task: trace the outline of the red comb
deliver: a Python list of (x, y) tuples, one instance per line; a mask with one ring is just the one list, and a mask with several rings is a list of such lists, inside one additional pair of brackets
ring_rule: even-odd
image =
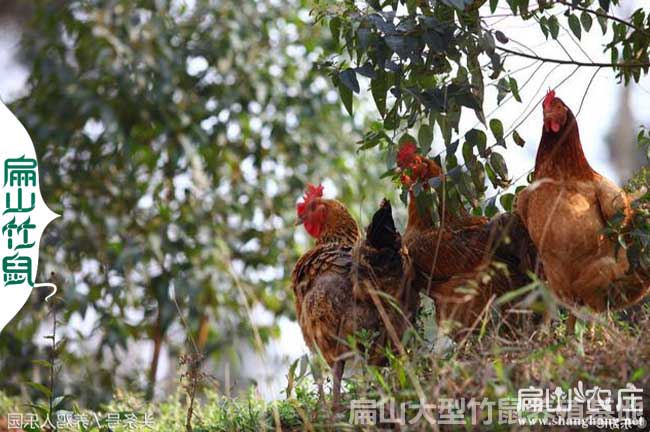
[(409, 166), (413, 161), (417, 153), (417, 148), (416, 144), (412, 141), (408, 141), (403, 144), (399, 150), (396, 157), (397, 165), (403, 169)]
[(550, 105), (555, 98), (555, 91), (549, 89), (543, 101), (543, 107), (544, 109), (548, 109), (550, 106)]
[(313, 200), (313, 199), (322, 197), (324, 188), (322, 184), (317, 186), (309, 183), (307, 185), (307, 189), (303, 197), (303, 201), (297, 204), (297, 212), (299, 216), (302, 215), (307, 204)]

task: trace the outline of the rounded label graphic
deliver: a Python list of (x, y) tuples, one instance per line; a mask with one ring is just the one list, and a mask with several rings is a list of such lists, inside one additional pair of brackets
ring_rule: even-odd
[(34, 287), (49, 286), (56, 289), (52, 284), (36, 284), (37, 275), (40, 239), (46, 226), (58, 216), (49, 209), (44, 202), (40, 193), (38, 163), (32, 141), (24, 127), (4, 104), (0, 101), (0, 260), (1, 267), (0, 286), (0, 332), (18, 313), (27, 301)]

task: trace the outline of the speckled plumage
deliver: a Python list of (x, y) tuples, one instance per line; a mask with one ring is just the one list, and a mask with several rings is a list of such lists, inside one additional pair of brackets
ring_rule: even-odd
[[(526, 271), (535, 271), (536, 254), (518, 217), (511, 214), (503, 214), (493, 221), (480, 223), (477, 219), (467, 226), (454, 229), (442, 227), (423, 230), (406, 230), (404, 240), (414, 261), (418, 274), (415, 283), (422, 292), (427, 292), (434, 299), (438, 321), (452, 320), (459, 323), (461, 330), (470, 327), (483, 311), (492, 296), (496, 298), (531, 281)], [(505, 237), (510, 237), (510, 242), (507, 246), (501, 243)], [(494, 263), (506, 264), (500, 266)]]
[[(383, 318), (370, 292), (371, 287), (395, 297), (397, 303), (408, 309), (405, 316), (412, 317), (417, 307), (417, 295), (413, 296), (410, 291), (411, 267), (408, 255), (402, 247), (398, 233), (392, 247), (375, 248), (368, 239), (353, 238), (354, 229), (338, 227), (335, 221), (329, 221), (324, 236), (328, 241), (320, 240), (299, 259), (292, 273), (292, 284), (296, 299), (297, 317), (307, 345), (314, 351), (319, 351), (330, 365), (346, 357), (350, 350), (345, 339), (364, 329), (376, 334), (375, 347), (370, 354), (370, 362), (379, 363), (383, 361), (382, 349), (389, 343), (390, 336)], [(381, 306), (399, 338), (410, 323), (404, 319), (402, 313), (397, 313), (382, 297)], [(343, 206), (339, 203), (333, 205), (337, 212), (346, 211), (335, 220), (348, 224), (352, 219)], [(383, 207), (377, 212), (390, 212), (390, 205)]]

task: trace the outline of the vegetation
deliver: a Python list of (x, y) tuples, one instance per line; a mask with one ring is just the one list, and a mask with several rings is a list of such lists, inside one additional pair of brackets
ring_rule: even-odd
[[(406, 139), (416, 141), (422, 154), (434, 154), (452, 181), (415, 188), (422, 203), (461, 202), (476, 214), (492, 215), (511, 208), (518, 180), (510, 175), (502, 153), (508, 145), (525, 145), (517, 130), (484, 110), (486, 86), (498, 87), (498, 105), (508, 98), (521, 102), (521, 88), (508, 67), (509, 57), (528, 57), (533, 63), (615, 70), (623, 86), (640, 79), (650, 68), (650, 10), (642, 7), (623, 19), (613, 13), (618, 0), (575, 1), (481, 0), (256, 1), (196, 0), (191, 7), (172, 0), (92, 0), (61, 2), (39, 0), (29, 9), (21, 55), (30, 72), (26, 94), (9, 106), (32, 136), (40, 162), (41, 188), (50, 208), (63, 216), (46, 230), (41, 249), (41, 276), (55, 272), (61, 288), (59, 302), (48, 308), (37, 298), (0, 335), (0, 416), (29, 409), (39, 414), (111, 412), (152, 414), (155, 430), (273, 430), (309, 430), (331, 425), (349, 427), (349, 401), (363, 396), (415, 402), (422, 395), (498, 400), (531, 385), (568, 388), (579, 381), (615, 390), (629, 382), (650, 388), (650, 346), (644, 337), (650, 327), (648, 303), (608, 317), (582, 314), (576, 339), (563, 339), (562, 311), (540, 282), (518, 291), (522, 305), (544, 316), (544, 323), (532, 318), (507, 339), (485, 325), (496, 317), (485, 315), (475, 335), (455, 344), (442, 345), (426, 318), (434, 312), (425, 306), (420, 327), (405, 340), (408, 358), (392, 357), (388, 368), (370, 367), (359, 357), (357, 371), (347, 380), (344, 410), (333, 410), (319, 392), (326, 373), (318, 358), (297, 360), (287, 372), (289, 385), (282, 400), (266, 402), (252, 392), (233, 397), (212, 379), (205, 363), (237, 359), (237, 345), (248, 344), (259, 350), (280, 331), (276, 323), (258, 326), (252, 315), (256, 306), (276, 317), (294, 317), (287, 276), (307, 241), (293, 230), (293, 207), (306, 183), (332, 180), (338, 196), (363, 223), (381, 197), (397, 198), (395, 161), (397, 146)], [(496, 9), (534, 23), (546, 38), (557, 39), (562, 28), (578, 39), (600, 30), (611, 62), (599, 63), (542, 57), (520, 47), (515, 35), (493, 29), (485, 18)], [(155, 385), (162, 351), (181, 360), (182, 386), (168, 397)], [(153, 353), (145, 364), (124, 354), (135, 346)], [(459, 125), (463, 116), (475, 116), (478, 125), (464, 132)], [(646, 170), (630, 183), (632, 189), (649, 184)], [(58, 323), (46, 345), (39, 339), (44, 327)], [(78, 430), (108, 430), (106, 424)], [(523, 111), (538, 109), (536, 99)], [(366, 334), (351, 343), (363, 344)], [(647, 146), (643, 131), (638, 140)]]
[[(490, 331), (442, 353), (432, 353), (427, 341), (416, 337), (410, 345), (408, 363), (394, 358), (389, 367), (379, 368), (367, 366), (361, 360), (358, 371), (346, 383), (344, 409), (333, 411), (330, 405), (319, 400), (314, 381), (318, 379), (318, 368), (302, 359), (303, 371), (296, 367), (294, 385), (287, 398), (268, 403), (252, 392), (232, 398), (209, 389), (204, 393), (202, 402), (197, 404), (193, 426), (195, 431), (238, 431), (274, 430), (278, 417), (283, 430), (317, 430), (334, 426), (341, 430), (356, 430), (361, 428), (350, 425), (350, 402), (354, 399), (394, 398), (397, 403), (417, 401), (417, 386), (408, 379), (407, 367), (415, 367), (417, 381), (426, 394), (444, 398), (472, 397), (477, 401), (487, 400), (496, 404), (499, 399), (516, 398), (518, 389), (534, 386), (551, 389), (557, 386), (567, 390), (581, 380), (586, 388), (597, 386), (615, 391), (629, 383), (645, 389), (650, 385), (650, 348), (643, 338), (650, 325), (650, 303), (613, 317), (611, 322), (600, 317), (584, 317), (594, 321), (578, 326), (577, 338), (563, 340), (563, 326), (530, 326), (518, 338), (506, 341)], [(93, 412), (105, 418), (108, 413), (138, 413), (141, 419), (146, 412), (154, 422), (150, 429), (140, 425), (134, 430), (151, 431), (185, 430), (186, 405), (181, 402), (181, 394), (173, 394), (161, 403), (147, 404), (140, 395), (118, 392), (113, 401)], [(17, 400), (0, 396), (0, 412), (27, 412)], [(495, 410), (493, 424), (483, 426), (483, 430), (511, 430), (518, 425), (498, 424)], [(431, 430), (431, 425), (422, 419), (412, 430)], [(78, 428), (69, 430), (100, 431), (108, 430), (91, 426), (87, 429)], [(487, 413), (484, 407), (477, 418), (487, 421)], [(117, 432), (132, 430), (122, 425), (112, 429)], [(472, 422), (469, 407), (464, 415), (465, 421)], [(73, 411), (80, 413), (87, 412), (74, 406)], [(376, 430), (380, 428), (367, 426), (363, 430)], [(426, 332), (421, 328), (421, 336), (426, 337)]]
[[(272, 2), (197, 1), (193, 8), (177, 7), (176, 2), (110, 0), (60, 3), (36, 1), (21, 53), (31, 67), (27, 94), (10, 107), (30, 132), (40, 161), (41, 188), (51, 208), (63, 216), (49, 227), (42, 242), (42, 274), (56, 273), (61, 280), (60, 322), (82, 319), (87, 323), (82, 333), (67, 332), (58, 359), (65, 367), (65, 391), (90, 408), (108, 400), (117, 387), (153, 394), (161, 349), (168, 349), (173, 358), (186, 351), (185, 337), (193, 333), (201, 353), (215, 361), (238, 357), (232, 341), (260, 346), (279, 331), (276, 326), (252, 326), (251, 311), (256, 305), (278, 317), (294, 315), (286, 280), (302, 246), (293, 229), (293, 207), (306, 182), (335, 178), (339, 198), (355, 204), (354, 213), (367, 214), (383, 192), (373, 180), (382, 172), (371, 156), (356, 158), (353, 145), (355, 126), (345, 119), (324, 78), (311, 65), (332, 40), (309, 23), (309, 4), (297, 1), (280, 5)], [(35, 336), (47, 312), (39, 298), (25, 310), (0, 337), (0, 388), (12, 395), (22, 391), (26, 377), (34, 377), (34, 360), (48, 357)], [(154, 354), (147, 364), (131, 361), (123, 352), (143, 341)]]
[[(457, 195), (478, 214), (494, 215), (498, 210), (498, 202), (508, 211), (513, 201), (513, 189), (519, 179), (512, 179), (501, 152), (510, 137), (518, 147), (525, 144), (517, 129), (537, 107), (543, 96), (524, 107), (526, 114), (506, 131), (496, 112), (484, 113), (485, 87), (494, 86), (498, 89), (497, 105), (511, 98), (522, 103), (520, 92), (539, 71), (542, 64), (552, 64), (593, 68), (594, 76), (603, 68), (612, 68), (622, 84), (639, 80), (650, 68), (650, 17), (645, 9), (639, 8), (626, 21), (609, 14), (610, 9), (620, 2), (607, 0), (543, 1), (534, 6), (527, 0), (443, 0), (434, 2), (406, 0), (370, 0), (359, 2), (317, 2), (318, 18), (328, 24), (337, 46), (336, 54), (323, 62), (349, 113), (353, 112), (354, 93), (361, 93), (358, 77), (370, 79), (370, 91), (380, 118), (364, 136), (360, 149), (379, 149), (396, 180), (395, 160), (398, 144), (416, 136), (422, 155), (431, 152), (435, 128), (440, 132), (445, 148), (436, 155), (442, 159), (443, 168), (453, 181), (444, 187), (440, 184), (430, 193), (418, 194), (418, 200), (435, 205), (445, 199), (452, 204)], [(525, 21), (537, 22), (539, 29), (546, 39), (553, 40), (566, 51), (559, 39), (561, 28), (577, 40), (597, 27), (592, 25), (596, 21), (605, 41), (604, 51), (610, 53), (611, 63), (584, 62), (568, 59), (542, 57), (518, 40), (518, 35), (495, 29), (490, 19), (494, 16), (516, 16)], [(535, 68), (525, 83), (519, 84), (508, 67), (508, 57), (521, 57), (533, 60), (528, 67)], [(477, 127), (463, 132), (459, 127), (461, 118), (470, 111), (477, 118)], [(489, 183), (497, 192), (486, 197)], [(495, 14), (500, 5), (505, 14)]]

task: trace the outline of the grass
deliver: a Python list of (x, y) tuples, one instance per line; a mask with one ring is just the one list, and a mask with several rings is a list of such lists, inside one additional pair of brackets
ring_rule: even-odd
[[(443, 399), (472, 398), (479, 402), (498, 404), (499, 399), (516, 398), (519, 390), (531, 386), (552, 389), (558, 386), (566, 389), (575, 387), (580, 380), (586, 389), (597, 386), (615, 391), (629, 383), (645, 389), (644, 400), (646, 418), (650, 418), (650, 345), (647, 340), (650, 329), (650, 302), (607, 317), (583, 315), (574, 337), (565, 338), (562, 318), (540, 323), (527, 322), (516, 336), (507, 338), (488, 327), (474, 334), (463, 343), (452, 347), (432, 349), (429, 330), (425, 324), (404, 341), (409, 355), (401, 359), (391, 355), (388, 367), (378, 368), (366, 365), (361, 358), (354, 373), (346, 380), (344, 400), (340, 409), (333, 411), (328, 398), (320, 401), (317, 383), (322, 369), (317, 362), (298, 360), (289, 371), (291, 384), (287, 398), (273, 402), (266, 402), (257, 397), (254, 391), (229, 399), (208, 389), (194, 407), (193, 431), (245, 431), (276, 430), (276, 418), (280, 418), (281, 430), (292, 431), (333, 429), (340, 430), (358, 430), (362, 428), (350, 424), (350, 404), (353, 399), (387, 400), (393, 398), (397, 404), (419, 401), (419, 394), (424, 394), (429, 402), (439, 402)], [(187, 396), (181, 390), (160, 403), (146, 405), (140, 395), (116, 394), (112, 403), (104, 408), (103, 413), (121, 413), (124, 419), (128, 413), (137, 413), (141, 423), (144, 412), (153, 420), (151, 429), (140, 424), (134, 430), (124, 423), (110, 430), (117, 432), (128, 431), (184, 431), (187, 414)], [(516, 430), (519, 426), (511, 425), (471, 426), (471, 412), (467, 409), (464, 417), (467, 425), (441, 426), (440, 430)], [(0, 395), (0, 417), (12, 412), (29, 412), (23, 402)], [(94, 422), (92, 413), (86, 413), (93, 423), (89, 428), (73, 428), (61, 430), (109, 431), (105, 425), (98, 428)], [(432, 426), (423, 420), (408, 430), (432, 430)], [(484, 407), (477, 410), (477, 423), (488, 418)], [(71, 411), (81, 415), (85, 412), (73, 406)], [(364, 427), (363, 430), (378, 430), (378, 427)]]

